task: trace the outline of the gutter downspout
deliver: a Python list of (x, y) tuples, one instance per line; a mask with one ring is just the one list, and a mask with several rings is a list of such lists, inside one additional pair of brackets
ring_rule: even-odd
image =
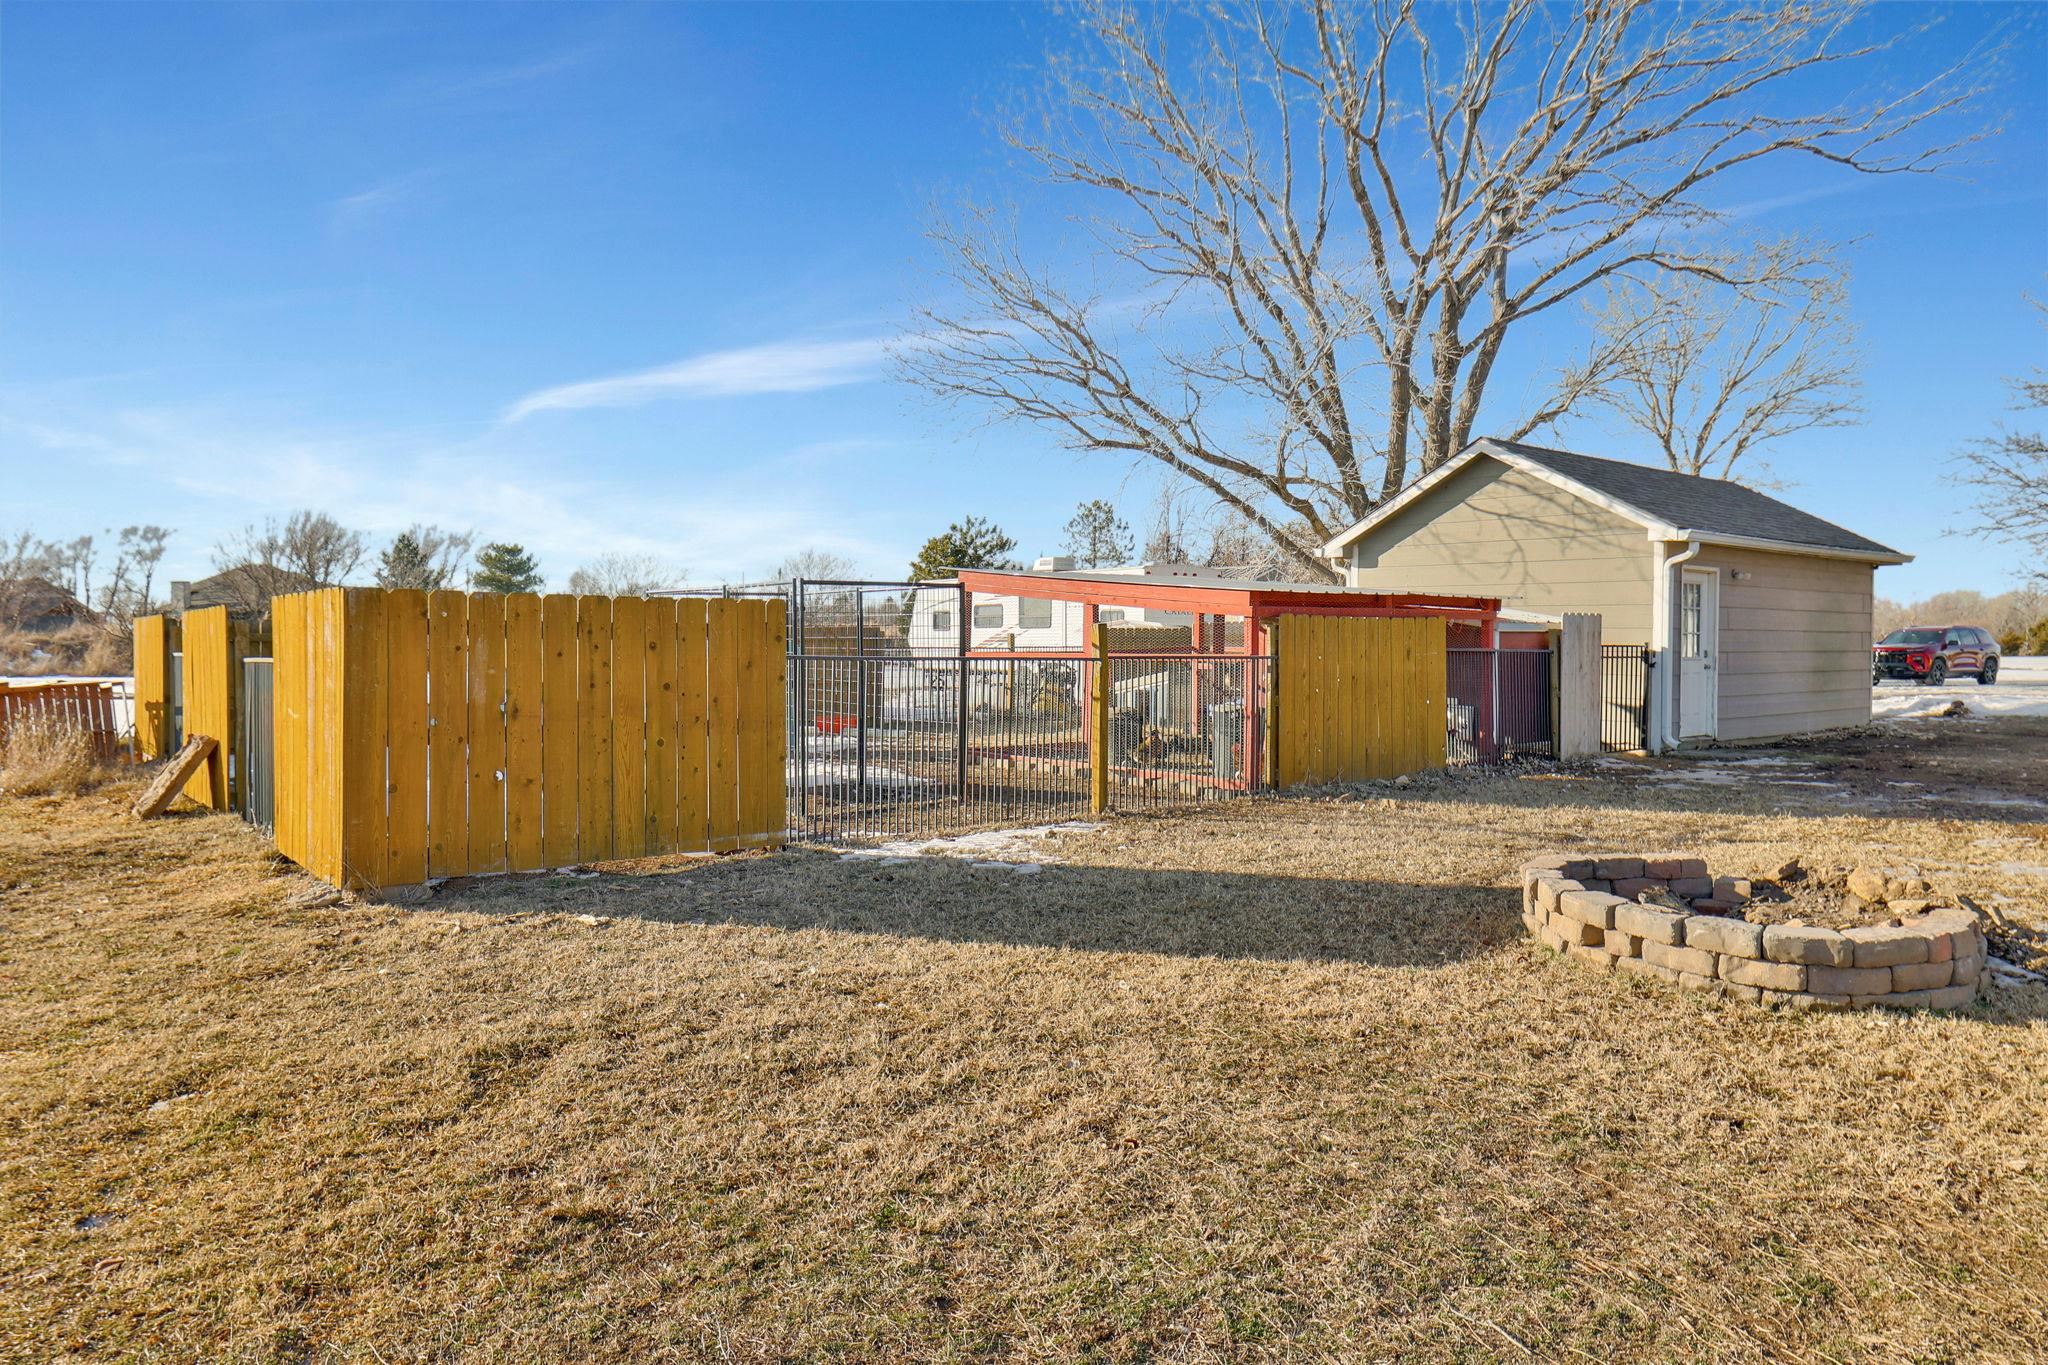
[(1658, 588), (1663, 608), (1660, 621), (1661, 649), (1668, 676), (1660, 693), (1665, 703), (1657, 740), (1659, 753), (1679, 746), (1680, 653), (1677, 641), (1679, 630), (1679, 612), (1674, 608), (1679, 596), (1675, 586), (1683, 580), (1679, 574), (1682, 566), (1700, 554), (1703, 547), (1697, 540), (1687, 540), (1685, 549), (1673, 557), (1667, 548), (1662, 550), (1663, 562), (1660, 568)]

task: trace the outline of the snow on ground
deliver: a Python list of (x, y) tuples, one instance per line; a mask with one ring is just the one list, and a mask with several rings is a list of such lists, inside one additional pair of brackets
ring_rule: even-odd
[(1879, 720), (1903, 720), (1932, 716), (1945, 710), (1953, 701), (1962, 700), (1973, 717), (2024, 716), (2048, 717), (2048, 657), (2004, 658), (1996, 683), (1990, 687), (1980, 686), (1973, 677), (1954, 679), (1937, 688), (1909, 682), (1884, 682), (1873, 687), (1873, 718)]
[(1038, 873), (1044, 864), (1064, 861), (1060, 855), (1043, 847), (1049, 836), (1098, 831), (1101, 825), (1083, 821), (986, 831), (942, 838), (893, 840), (843, 852), (842, 858), (898, 863), (921, 857), (966, 857), (977, 867), (998, 868), (1025, 875)]

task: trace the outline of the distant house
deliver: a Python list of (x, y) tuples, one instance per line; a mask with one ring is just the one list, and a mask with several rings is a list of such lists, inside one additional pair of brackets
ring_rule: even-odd
[[(1082, 602), (981, 593), (972, 596), (969, 647), (974, 650), (1023, 651), (1045, 650), (1072, 651), (1089, 648)], [(1268, 564), (1214, 567), (1180, 563), (1153, 562), (1088, 570), (1089, 575), (1152, 579), (1242, 580), (1246, 582), (1281, 581), (1287, 574), (1278, 559)], [(910, 638), (937, 651), (958, 647), (958, 595), (951, 592), (918, 592)], [(1183, 645), (1194, 621), (1189, 613), (1137, 607), (1101, 607), (1097, 617), (1103, 624), (1135, 632), (1145, 626), (1162, 632), (1152, 647), (1165, 647), (1167, 637), (1178, 631)], [(1071, 556), (1049, 556), (1036, 559), (1029, 573), (1045, 575), (1066, 575), (1078, 572)]]
[(171, 613), (180, 615), (189, 610), (225, 605), (237, 613), (259, 613), (266, 610), (269, 599), (274, 596), (310, 590), (320, 585), (308, 576), (274, 565), (247, 563), (225, 569), (208, 578), (196, 581), (175, 580), (169, 584)]
[(52, 635), (97, 620), (95, 613), (72, 592), (39, 576), (0, 581), (0, 628), (38, 636)]
[(1573, 453), (1483, 438), (1327, 543), (1324, 550), (1354, 588), (1490, 595), (1529, 613), (1598, 612), (1607, 643), (1647, 647), (1655, 658), (1649, 720), (1652, 749), (1687, 740), (1753, 740), (1869, 720), (1874, 569), (1912, 557), (1740, 484)]

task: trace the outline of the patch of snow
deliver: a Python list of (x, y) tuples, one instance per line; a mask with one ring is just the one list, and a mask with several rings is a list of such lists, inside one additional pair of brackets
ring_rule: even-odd
[(1925, 718), (1943, 712), (1952, 701), (1963, 700), (1972, 719), (2014, 716), (2048, 717), (2048, 656), (2003, 659), (1998, 679), (1991, 687), (1980, 686), (1973, 677), (1952, 680), (1937, 688), (1909, 682), (1889, 682), (1873, 686), (1872, 719), (1891, 721)]
[(1103, 828), (1098, 822), (1070, 821), (1054, 824), (978, 832), (942, 838), (888, 840), (866, 848), (845, 850), (840, 856), (849, 860), (871, 860), (891, 865), (927, 857), (966, 857), (976, 866), (999, 867), (1029, 875), (1042, 871), (1044, 865), (1064, 861), (1056, 852), (1042, 846), (1049, 836), (1055, 839), (1062, 834), (1094, 832)]
[[(790, 779), (810, 789), (825, 788), (837, 791), (862, 786), (862, 775), (856, 764), (840, 761), (826, 764), (790, 765), (788, 772)], [(931, 781), (882, 766), (870, 764), (865, 773), (866, 789), (903, 790), (932, 786)]]

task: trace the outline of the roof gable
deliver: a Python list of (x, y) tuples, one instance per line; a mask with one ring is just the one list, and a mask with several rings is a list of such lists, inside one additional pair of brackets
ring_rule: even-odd
[(1799, 553), (1867, 560), (1872, 563), (1902, 563), (1912, 557), (1743, 485), (1625, 462), (1486, 438), (1478, 441), (1329, 542), (1323, 551), (1334, 558), (1374, 527), (1394, 518), (1429, 490), (1478, 459), (1486, 457), (1529, 472), (1644, 527), (1649, 539), (1696, 540)]

